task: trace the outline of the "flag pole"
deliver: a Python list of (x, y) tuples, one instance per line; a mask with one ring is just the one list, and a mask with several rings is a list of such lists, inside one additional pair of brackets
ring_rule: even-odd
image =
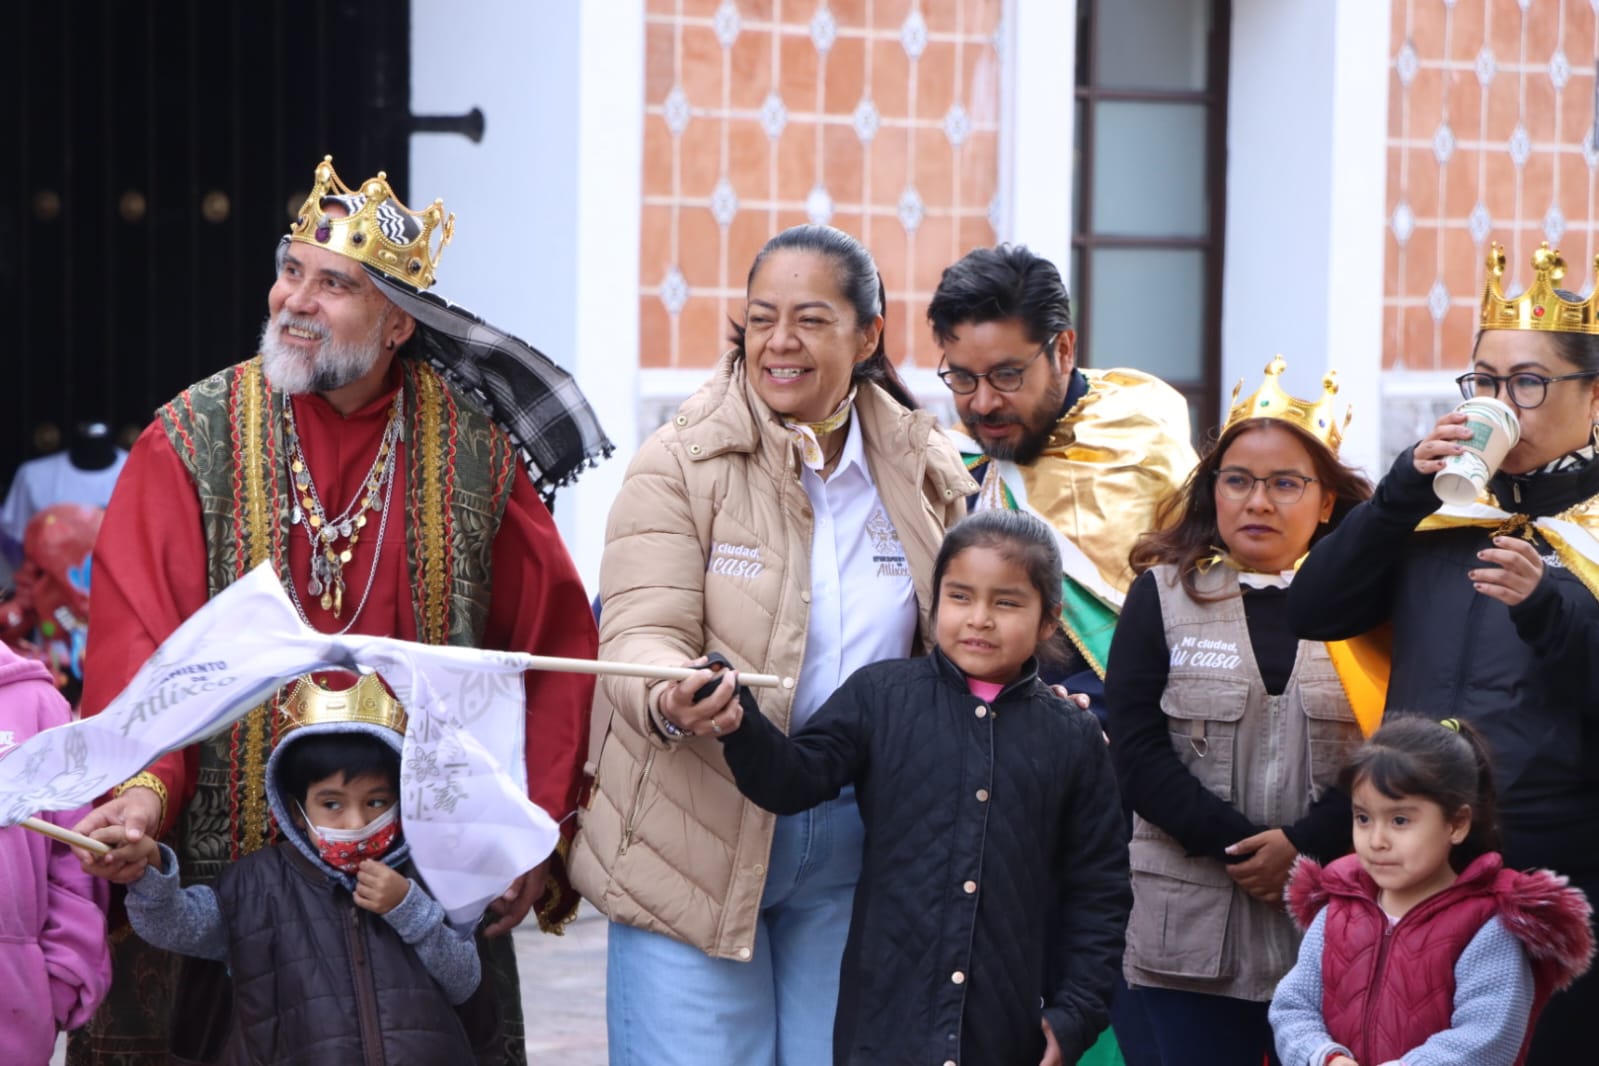
[[(525, 655), (531, 669), (589, 674), (626, 676), (662, 680), (686, 680), (703, 668), (691, 668), (634, 664), (611, 661)], [(795, 685), (794, 678), (771, 675), (739, 673), (738, 678), (740, 684), (755, 688), (777, 688), (792, 689)]]
[(104, 855), (113, 850), (110, 846), (86, 836), (34, 817), (21, 819), (18, 825), (70, 845), (83, 848), (97, 854)]

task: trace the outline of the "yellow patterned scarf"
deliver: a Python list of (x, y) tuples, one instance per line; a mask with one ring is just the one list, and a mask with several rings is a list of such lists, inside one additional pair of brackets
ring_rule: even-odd
[(782, 424), (801, 451), (802, 459), (808, 468), (820, 472), (826, 466), (826, 457), (819, 439), (837, 430), (848, 422), (856, 395), (856, 390), (853, 386), (840, 405), (832, 414), (817, 422), (802, 422), (783, 419)]

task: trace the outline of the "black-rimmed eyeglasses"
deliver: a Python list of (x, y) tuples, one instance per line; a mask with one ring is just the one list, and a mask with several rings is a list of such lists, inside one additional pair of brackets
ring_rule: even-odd
[(958, 368), (950, 368), (938, 371), (938, 375), (947, 387), (955, 394), (968, 395), (976, 391), (980, 380), (986, 378), (993, 389), (1002, 392), (1011, 393), (1019, 390), (1022, 386), (1027, 369), (1040, 357), (1052, 350), (1059, 334), (1053, 336), (1036, 352), (1019, 366), (1002, 366), (987, 372), (977, 373)]
[(1463, 398), (1499, 397), (1502, 384), (1511, 404), (1520, 409), (1530, 409), (1538, 407), (1547, 399), (1548, 385), (1562, 381), (1585, 379), (1599, 376), (1599, 372), (1589, 371), (1551, 377), (1524, 371), (1505, 376), (1501, 376), (1478, 372), (1468, 372), (1455, 379)]
[(1247, 500), (1252, 494), (1257, 483), (1264, 484), (1267, 498), (1274, 504), (1285, 506), (1298, 502), (1303, 496), (1308, 485), (1318, 479), (1300, 475), (1284, 473), (1274, 474), (1267, 477), (1257, 477), (1240, 468), (1224, 468), (1215, 473), (1217, 490), (1225, 498), (1236, 501)]

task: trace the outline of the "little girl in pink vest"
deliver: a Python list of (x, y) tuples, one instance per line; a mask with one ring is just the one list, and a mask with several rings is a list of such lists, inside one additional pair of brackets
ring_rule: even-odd
[(1269, 1012), (1283, 1066), (1520, 1066), (1539, 1014), (1551, 995), (1587, 971), (1594, 951), (1589, 905), (1583, 894), (1549, 871), (1506, 870), (1496, 849), (1495, 795), (1487, 753), (1477, 732), (1453, 719), (1440, 723), (1417, 716), (1392, 717), (1358, 750), (1342, 777), (1353, 803), (1355, 853), (1322, 868), (1306, 860), (1297, 865), (1288, 890), (1289, 909), (1307, 931), (1295, 966), (1278, 986)]

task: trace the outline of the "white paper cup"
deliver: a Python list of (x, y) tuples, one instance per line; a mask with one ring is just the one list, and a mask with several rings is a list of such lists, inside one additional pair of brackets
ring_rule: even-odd
[(1448, 457), (1443, 468), (1433, 478), (1434, 492), (1443, 503), (1460, 506), (1469, 505), (1477, 500), (1501, 465), (1506, 455), (1519, 441), (1520, 427), (1515, 411), (1508, 405), (1494, 398), (1480, 397), (1464, 401), (1456, 410), (1467, 415), (1466, 428), (1472, 431), (1472, 439), (1459, 441), (1465, 449), (1462, 453)]

